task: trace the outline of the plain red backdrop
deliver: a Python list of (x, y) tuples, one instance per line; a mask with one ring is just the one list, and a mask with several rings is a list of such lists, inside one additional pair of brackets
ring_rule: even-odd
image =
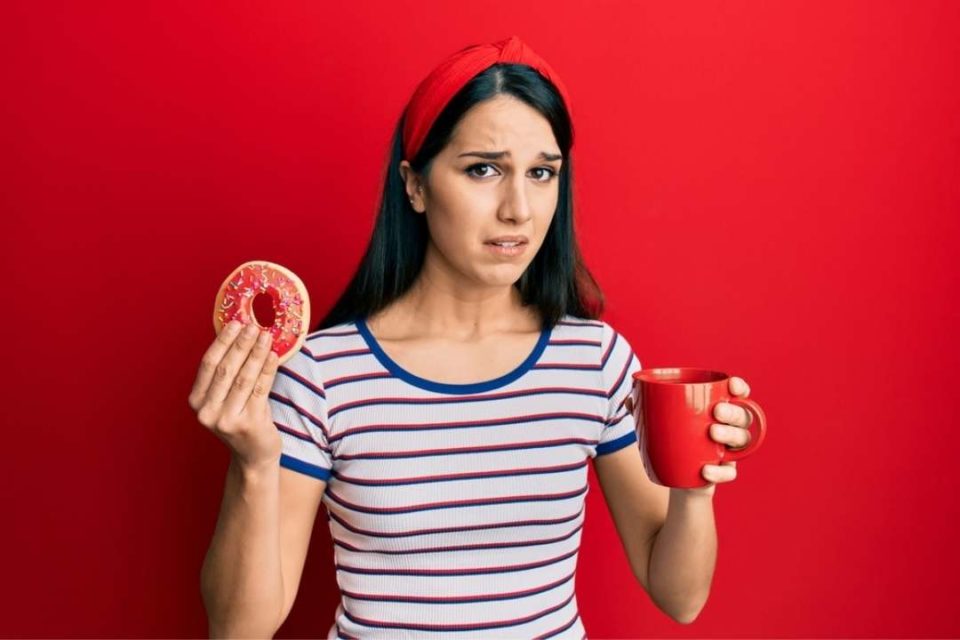
[[(959, 573), (956, 393), (960, 209), (960, 2), (706, 2), (366, 3), (14, 2), (2, 9), (2, 244), (7, 356), (4, 360), (0, 636), (196, 637), (207, 634), (198, 577), (220, 505), (228, 450), (197, 422), (186, 401), (202, 353), (214, 337), (211, 320), (214, 292), (231, 268), (251, 258), (279, 261), (306, 280), (319, 319), (346, 283), (369, 239), (392, 126), (416, 84), (443, 56), (468, 44), (519, 35), (552, 64), (574, 95), (577, 226), (587, 260), (608, 295), (606, 319), (630, 339), (644, 367), (676, 365), (714, 367), (745, 378), (770, 419), (767, 441), (714, 498), (720, 552), (710, 600), (692, 626), (677, 625), (656, 608), (633, 578), (593, 473), (576, 591), (590, 637), (960, 636), (955, 581)], [(297, 602), (279, 637), (323, 635), (330, 626), (337, 599), (329, 531), (319, 518)]]

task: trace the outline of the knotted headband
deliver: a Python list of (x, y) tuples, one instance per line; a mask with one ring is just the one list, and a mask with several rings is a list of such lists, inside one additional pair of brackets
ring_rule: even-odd
[(416, 89), (407, 108), (403, 131), (404, 158), (410, 161), (415, 157), (435, 120), (452, 97), (478, 74), (496, 63), (515, 63), (529, 65), (554, 84), (569, 111), (570, 101), (565, 87), (548, 63), (517, 37), (511, 37), (494, 43), (471, 45), (455, 53), (443, 61), (426, 76)]

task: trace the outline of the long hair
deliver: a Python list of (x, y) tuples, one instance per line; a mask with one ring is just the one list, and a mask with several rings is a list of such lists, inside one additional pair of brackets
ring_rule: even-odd
[[(559, 192), (556, 210), (541, 248), (514, 286), (518, 288), (524, 305), (535, 305), (539, 310), (545, 327), (552, 328), (564, 314), (595, 320), (603, 313), (604, 299), (599, 286), (584, 264), (575, 235), (573, 216), (573, 168), (570, 156), (573, 134), (572, 122), (562, 99), (551, 82), (527, 65), (498, 63), (477, 75), (450, 100), (433, 124), (411, 165), (416, 173), (427, 177), (433, 159), (447, 144), (457, 123), (472, 106), (501, 94), (513, 96), (535, 109), (548, 120), (563, 157), (559, 175)], [(403, 158), (402, 132), (405, 110), (395, 128), (378, 214), (368, 246), (353, 277), (333, 307), (311, 332), (374, 314), (402, 295), (411, 287), (422, 268), (429, 240), (429, 233), (425, 217), (412, 211), (398, 167)]]

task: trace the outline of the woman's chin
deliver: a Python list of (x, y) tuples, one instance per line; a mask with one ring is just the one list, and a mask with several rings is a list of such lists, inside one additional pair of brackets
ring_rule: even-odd
[(519, 265), (497, 265), (490, 268), (485, 268), (478, 275), (479, 280), (489, 287), (508, 287), (514, 285), (521, 277), (524, 271), (526, 265), (521, 266)]

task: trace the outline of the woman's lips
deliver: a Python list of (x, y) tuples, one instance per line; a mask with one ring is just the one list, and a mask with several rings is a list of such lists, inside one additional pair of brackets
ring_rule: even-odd
[(502, 246), (491, 243), (485, 243), (485, 246), (495, 255), (507, 257), (515, 257), (523, 254), (528, 243), (520, 243), (513, 246)]

